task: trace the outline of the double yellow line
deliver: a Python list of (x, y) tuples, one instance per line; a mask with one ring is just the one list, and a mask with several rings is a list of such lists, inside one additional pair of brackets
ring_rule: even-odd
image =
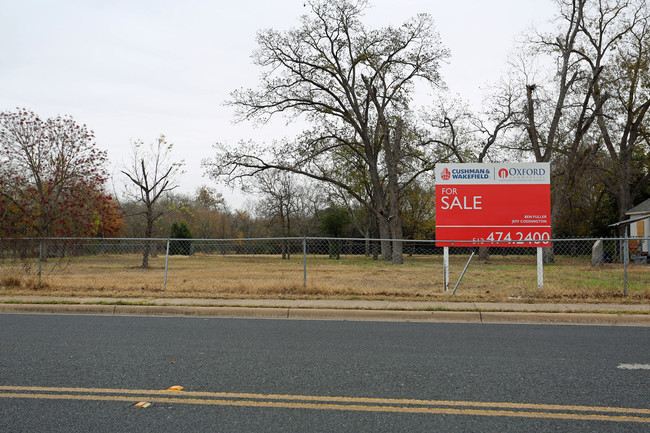
[(114, 401), (225, 406), (308, 409), (320, 410), (434, 414), (514, 417), (576, 420), (650, 423), (650, 409), (590, 406), (516, 403), (405, 399), (373, 398), (268, 394), (158, 390), (60, 387), (14, 386), (0, 386), (0, 398), (102, 401)]

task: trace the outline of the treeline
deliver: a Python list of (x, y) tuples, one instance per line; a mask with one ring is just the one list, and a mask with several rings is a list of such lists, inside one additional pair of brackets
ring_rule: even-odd
[[(232, 209), (216, 189), (204, 185), (192, 193), (181, 193), (174, 191), (178, 185), (174, 176), (166, 178), (170, 182), (154, 203), (148, 202), (141, 189), (124, 174), (112, 182), (124, 186), (124, 193), (114, 196), (107, 192), (109, 177), (104, 168), (105, 160), (104, 153), (96, 149), (90, 132), (70, 118), (41, 120), (34, 112), (21, 111), (1, 113), (3, 150), (7, 163), (0, 168), (2, 184), (0, 199), (0, 237), (156, 237), (161, 238), (178, 237), (179, 231), (171, 228), (180, 224), (187, 228), (186, 235), (193, 238), (212, 239), (317, 236), (380, 238), (377, 221), (374, 214), (337, 188), (286, 171), (270, 170), (260, 173), (244, 189), (251, 197), (242, 209)], [(556, 224), (556, 234), (560, 237), (598, 237), (616, 235), (608, 225), (618, 220), (617, 200), (594, 175), (583, 179)], [(404, 189), (400, 202), (402, 231), (404, 239), (435, 239), (435, 199), (433, 182), (418, 180)], [(134, 143), (133, 167), (139, 167), (145, 177), (153, 173), (172, 174), (167, 168), (181, 164), (164, 151), (172, 149), (162, 138), (147, 148), (140, 142)], [(148, 177), (140, 183), (152, 186), (150, 193), (157, 196), (162, 178)], [(650, 197), (650, 185), (646, 185), (636, 199), (637, 203)], [(552, 191), (563, 178), (555, 175), (552, 181)], [(28, 161), (40, 161), (40, 165), (31, 165)], [(154, 221), (147, 236), (149, 220)], [(52, 129), (46, 134), (38, 128)], [(160, 163), (157, 171), (152, 161)], [(75, 137), (67, 130), (78, 131)]]
[[(163, 197), (159, 204), (162, 215), (155, 225), (152, 237), (173, 237), (172, 224), (181, 223), (187, 225), (193, 239), (226, 239), (280, 237), (327, 237), (378, 238), (376, 223), (368, 212), (360, 207), (347, 207), (347, 203), (325, 191), (315, 189), (311, 186), (312, 197), (299, 196), (285, 197), (259, 195), (258, 199), (249, 199), (242, 209), (232, 209), (216, 191), (206, 186), (200, 188), (193, 194), (171, 193)], [(570, 207), (557, 224), (556, 234), (558, 238), (589, 237), (608, 237), (617, 236), (617, 231), (608, 226), (618, 220), (616, 201), (605, 189), (593, 195), (572, 198)], [(407, 193), (402, 205), (404, 239), (429, 240), (435, 239), (435, 199), (432, 185), (427, 189), (417, 187)], [(120, 201), (120, 207), (124, 220), (118, 236), (139, 238), (143, 236), (145, 222), (140, 216), (142, 205), (133, 201)], [(650, 187), (646, 187), (638, 201), (650, 198)], [(280, 211), (282, 203), (287, 203), (286, 209)], [(338, 215), (339, 220), (327, 226)], [(296, 185), (303, 186), (296, 178)]]
[[(287, 237), (336, 237), (377, 238), (376, 224), (365, 209), (350, 207), (328, 191), (322, 190), (313, 184), (307, 185), (294, 176), (291, 190), (258, 192), (255, 199), (249, 199), (240, 210), (231, 208), (216, 190), (207, 186), (200, 187), (193, 193), (179, 193), (171, 192), (163, 196), (156, 205), (156, 212), (162, 215), (155, 222), (151, 237), (158, 238), (176, 237), (172, 228), (174, 224), (184, 224), (193, 239), (221, 239)], [(410, 194), (412, 201), (404, 203), (404, 231), (406, 239), (433, 239), (435, 235), (435, 206), (432, 187), (429, 191), (415, 190)], [(144, 236), (146, 220), (143, 216), (145, 206), (140, 201), (121, 199), (119, 205), (123, 219), (119, 237), (140, 238)]]

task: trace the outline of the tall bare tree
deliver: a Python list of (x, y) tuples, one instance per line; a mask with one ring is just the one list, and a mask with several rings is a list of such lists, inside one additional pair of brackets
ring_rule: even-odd
[[(619, 220), (623, 220), (637, 197), (650, 180), (650, 133), (647, 114), (650, 107), (650, 10), (644, 0), (624, 2), (602, 2), (584, 22), (585, 45), (578, 53), (586, 59), (594, 71), (602, 69), (602, 79), (596, 83), (592, 98), (597, 106), (602, 107), (597, 113), (597, 122), (607, 157), (603, 166), (605, 186), (617, 199)], [(606, 64), (600, 59), (607, 59)]]
[[(551, 216), (553, 237), (556, 224), (582, 180), (600, 159), (598, 154), (604, 146), (610, 159), (611, 176), (604, 178), (619, 202), (619, 214), (622, 218), (631, 206), (632, 198), (649, 178), (647, 160), (632, 171), (633, 160), (647, 143), (644, 131), (645, 116), (649, 107), (647, 88), (642, 83), (647, 75), (648, 53), (648, 9), (645, 0), (557, 0), (559, 28), (555, 33), (532, 37), (528, 46), (534, 53), (548, 55), (558, 68), (546, 83), (527, 81), (523, 117), (528, 139), (527, 147), (535, 157), (536, 161), (551, 162), (555, 177)], [(629, 186), (637, 181), (635, 188)]]
[[(152, 237), (154, 223), (165, 213), (156, 207), (158, 201), (164, 193), (172, 191), (178, 187), (176, 176), (180, 174), (184, 161), (174, 161), (171, 156), (172, 144), (167, 142), (164, 135), (160, 135), (153, 143), (146, 147), (141, 140), (137, 140), (132, 143), (132, 152), (130, 164), (121, 171), (127, 178), (127, 193), (133, 199), (139, 202), (145, 207), (143, 211), (136, 213), (145, 219), (145, 228), (144, 237), (148, 239)], [(149, 256), (151, 252), (151, 242), (146, 242), (143, 252), (142, 267), (147, 269), (149, 265)]]
[[(552, 237), (555, 237), (555, 225), (579, 182), (591, 166), (591, 162), (599, 147), (599, 141), (588, 134), (597, 113), (601, 106), (593, 104), (592, 95), (601, 77), (601, 67), (590, 70), (585, 59), (577, 54), (577, 49), (582, 43), (582, 31), (586, 13), (591, 5), (588, 0), (558, 0), (559, 27), (556, 33), (545, 35), (539, 35), (530, 42), (530, 48), (536, 53), (550, 56), (557, 68), (550, 82), (535, 83), (530, 81), (525, 84), (524, 123), (528, 138), (528, 148), (533, 154), (537, 162), (552, 162), (555, 177), (560, 181), (554, 183), (553, 202), (551, 213), (551, 225)], [(552, 261), (552, 251), (546, 249), (546, 261)]]
[[(239, 90), (232, 94), (231, 104), (236, 107), (239, 120), (265, 120), (274, 115), (302, 116), (313, 126), (297, 140), (266, 149), (245, 142), (235, 151), (221, 145), (214, 159), (203, 161), (207, 171), (213, 178), (233, 181), (270, 169), (290, 171), (332, 184), (344, 190), (375, 214), (382, 239), (400, 238), (398, 183), (407, 183), (414, 177), (433, 168), (432, 159), (424, 157), (424, 150), (404, 141), (403, 124), (408, 116), (409, 100), (415, 81), (421, 80), (432, 85), (440, 85), (439, 64), (449, 53), (441, 44), (429, 15), (420, 14), (397, 28), (367, 29), (360, 21), (368, 3), (364, 0), (307, 1), (311, 14), (302, 18), (300, 27), (286, 32), (267, 30), (257, 33), (258, 48), (253, 55), (254, 62), (263, 69), (259, 90)], [(370, 189), (368, 198), (338, 174), (348, 167), (355, 167)], [(399, 239), (391, 251), (391, 242), (382, 242), (382, 258), (398, 263), (402, 262), (401, 243)], [(408, 160), (418, 168), (408, 171), (399, 169), (409, 153), (419, 156)], [(406, 152), (407, 146), (415, 151)]]

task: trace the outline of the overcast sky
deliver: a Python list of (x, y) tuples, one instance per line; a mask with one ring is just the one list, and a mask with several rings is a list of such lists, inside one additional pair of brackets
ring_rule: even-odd
[[(0, 111), (26, 107), (43, 116), (70, 115), (94, 131), (98, 147), (108, 151), (111, 163), (108, 169), (119, 177), (118, 164), (128, 160), (132, 140), (141, 139), (148, 143), (163, 133), (175, 146), (173, 155), (186, 160), (186, 173), (179, 179), (182, 192), (192, 192), (201, 184), (217, 187), (226, 197), (230, 207), (239, 207), (243, 201), (239, 196), (203, 177), (200, 160), (212, 155), (212, 145), (217, 142), (235, 144), (241, 139), (271, 141), (283, 138), (285, 128), (255, 129), (251, 124), (233, 124), (233, 110), (222, 105), (233, 89), (256, 87), (259, 72), (249, 58), (255, 47), (256, 31), (263, 28), (286, 29), (297, 26), (299, 16), (307, 12), (303, 0), (182, 0), (18, 0), (4, 2), (0, 14)], [(398, 25), (417, 13), (424, 12), (432, 15), (443, 42), (451, 51), (450, 62), (441, 71), (449, 90), (477, 105), (481, 101), (481, 89), (502, 75), (515, 38), (533, 25), (541, 27), (547, 24), (554, 11), (552, 0), (374, 0), (364, 21), (370, 27)], [(419, 95), (418, 100), (426, 100), (430, 95)]]

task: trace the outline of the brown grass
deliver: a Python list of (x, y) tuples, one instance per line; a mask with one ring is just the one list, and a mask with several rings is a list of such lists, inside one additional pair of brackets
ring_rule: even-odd
[[(535, 256), (492, 256), (488, 263), (473, 260), (454, 297), (443, 291), (441, 256), (406, 257), (404, 265), (395, 265), (362, 257), (345, 257), (335, 261), (322, 256), (308, 256), (306, 286), (303, 282), (303, 261), (301, 256), (282, 261), (278, 256), (226, 256), (197, 254), (191, 257), (171, 256), (164, 290), (165, 257), (151, 257), (149, 269), (139, 267), (141, 257), (137, 255), (105, 255), (77, 258), (51, 259), (43, 265), (40, 289), (38, 283), (38, 264), (21, 261), (0, 262), (0, 295), (11, 295), (133, 297), (235, 298), (376, 299), (483, 301), (519, 300), (525, 302), (609, 302), (650, 303), (650, 265), (630, 265), (628, 269), (628, 296), (623, 299), (623, 272), (621, 264), (608, 264), (601, 268), (591, 268), (585, 258), (556, 257), (556, 262), (544, 268), (545, 285), (542, 291), (537, 290)], [(453, 288), (467, 260), (467, 256), (452, 256), (450, 278)]]

